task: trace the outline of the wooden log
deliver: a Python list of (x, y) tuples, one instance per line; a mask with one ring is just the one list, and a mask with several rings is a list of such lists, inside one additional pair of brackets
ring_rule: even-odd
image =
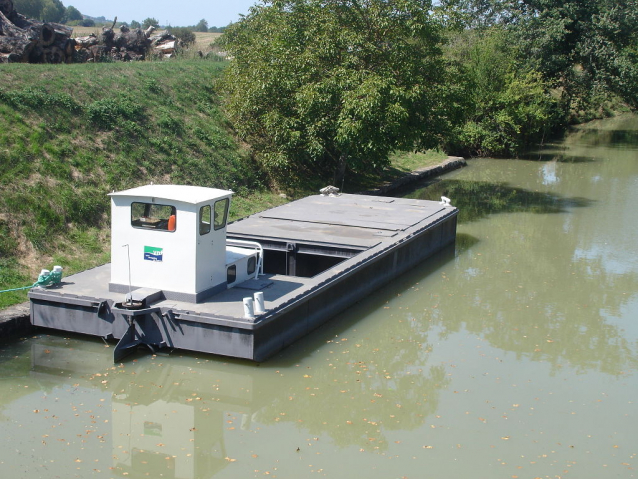
[(148, 49), (150, 42), (141, 29), (134, 29), (136, 30), (121, 31), (115, 35), (114, 40), (115, 45), (119, 48), (124, 48), (128, 51), (132, 51), (143, 54)]
[(2, 11), (0, 11), (0, 35), (9, 37), (20, 36), (25, 36), (25, 30), (16, 26), (15, 24), (8, 19)]
[(54, 64), (63, 63), (65, 60), (65, 55), (62, 49), (61, 49), (56, 46), (52, 46), (44, 49), (43, 54), (44, 59), (44, 63), (49, 63)]
[(14, 55), (11, 59), (12, 62), (22, 61), (26, 63), (29, 59), (30, 54), (36, 44), (33, 40), (29, 40), (23, 36), (17, 36), (13, 37), (7, 36), (0, 36), (0, 52)]
[(70, 57), (72, 58), (75, 51), (76, 43), (75, 39), (69, 38), (64, 43), (64, 51), (67, 58)]
[(98, 41), (98, 40), (95, 34), (91, 34), (87, 36), (79, 37), (75, 38), (76, 44), (81, 48), (87, 48), (94, 45), (97, 45)]
[(14, 53), (0, 53), (0, 64), (3, 63), (18, 63), (23, 62), (22, 58)]
[(157, 52), (168, 54), (172, 53), (175, 51), (176, 45), (177, 42), (173, 40), (174, 41), (169, 41), (155, 46), (156, 53)]
[(40, 25), (34, 25), (34, 27), (39, 29), (40, 33), (40, 42), (43, 47), (51, 46), (55, 41), (56, 37), (55, 29), (51, 25), (44, 23)]

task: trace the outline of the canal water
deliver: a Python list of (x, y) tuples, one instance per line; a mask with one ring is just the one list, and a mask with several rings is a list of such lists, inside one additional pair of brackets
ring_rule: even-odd
[(370, 297), (266, 363), (260, 364), (190, 354), (138, 355), (121, 364), (112, 364), (113, 346), (91, 338), (44, 333), (0, 346), (0, 478), (69, 478), (74, 477), (182, 478), (315, 477), (344, 478), (630, 478), (638, 476), (638, 119), (632, 116), (585, 125), (563, 139), (517, 160), (471, 160), (468, 167), (445, 176), (409, 196), (434, 199), (444, 194), (461, 209), (457, 244)]

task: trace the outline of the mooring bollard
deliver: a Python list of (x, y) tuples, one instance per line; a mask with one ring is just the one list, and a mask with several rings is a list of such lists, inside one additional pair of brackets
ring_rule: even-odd
[(249, 319), (254, 319), (254, 309), (253, 298), (247, 297), (243, 298), (244, 314), (244, 318)]
[(261, 314), (265, 313), (264, 300), (264, 293), (262, 292), (258, 292), (254, 294), (254, 313), (257, 314)]

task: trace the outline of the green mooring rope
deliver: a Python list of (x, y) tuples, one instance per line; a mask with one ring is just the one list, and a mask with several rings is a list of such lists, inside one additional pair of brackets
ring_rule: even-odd
[(62, 278), (62, 270), (58, 271), (53, 271), (48, 273), (41, 273), (39, 276), (37, 281), (32, 285), (4, 290), (0, 290), (0, 294), (1, 293), (16, 291), (33, 288), (39, 286), (44, 287), (60, 283)]

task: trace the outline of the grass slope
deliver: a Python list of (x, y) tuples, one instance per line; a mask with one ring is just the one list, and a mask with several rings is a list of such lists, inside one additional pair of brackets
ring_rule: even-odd
[[(152, 182), (159, 183), (192, 184), (234, 190), (240, 195), (231, 214), (235, 217), (285, 201), (264, 191), (257, 166), (252, 163), (248, 152), (235, 141), (218, 107), (213, 82), (223, 67), (217, 62), (194, 60), (173, 62), (111, 63), (69, 65), (9, 65), (0, 71), (0, 205), (0, 290), (32, 284), (40, 268), (61, 264), (67, 273), (85, 269), (108, 261), (109, 192)], [(0, 293), (0, 308), (24, 300), (26, 292)]]

